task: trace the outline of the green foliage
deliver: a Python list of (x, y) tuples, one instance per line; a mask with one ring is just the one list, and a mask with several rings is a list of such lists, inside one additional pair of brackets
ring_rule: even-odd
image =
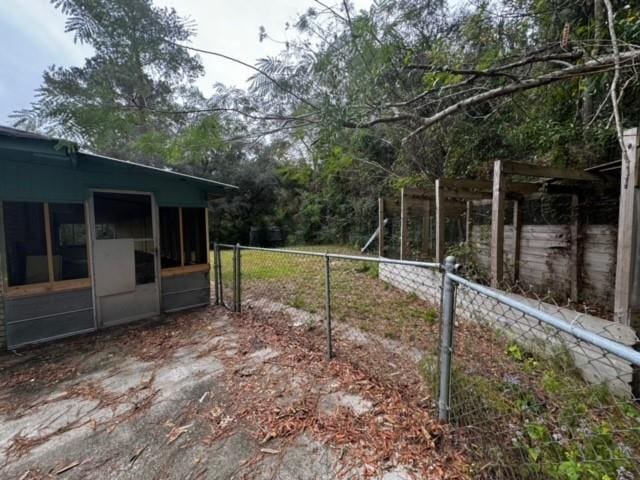
[[(462, 3), (454, 8), (442, 0), (377, 1), (366, 11), (349, 10), (349, 20), (314, 7), (306, 11), (292, 27), (294, 32), (281, 54), (259, 60), (257, 66), (270, 77), (256, 73), (247, 92), (219, 85), (211, 98), (205, 98), (192, 82), (204, 71), (198, 57), (176, 44), (189, 42), (195, 30), (194, 22), (179, 17), (174, 10), (154, 6), (151, 0), (52, 0), (52, 4), (68, 17), (66, 29), (95, 52), (82, 66), (54, 66), (44, 72), (43, 83), (33, 107), (17, 114), (20, 126), (38, 128), (76, 141), (94, 151), (225, 181), (242, 187), (238, 196), (229, 196), (216, 214), (216, 239), (248, 242), (251, 226), (278, 226), (289, 243), (344, 243), (361, 246), (376, 228), (376, 198), (407, 186), (431, 185), (438, 176), (486, 178), (495, 159), (528, 161), (550, 165), (584, 167), (618, 158), (618, 145), (608, 100), (611, 73), (552, 84), (465, 108), (421, 134), (406, 138), (420, 123), (411, 119), (400, 122), (384, 121), (371, 128), (344, 128), (355, 123), (394, 116), (408, 100), (418, 115), (429, 116), (470, 92), (487, 91), (513, 80), (503, 76), (470, 76), (459, 72), (488, 70), (536, 52), (555, 52), (565, 24), (571, 25), (570, 47), (588, 52), (596, 45), (607, 46), (608, 33), (603, 19), (596, 19), (591, 3), (551, 0)], [(617, 34), (624, 46), (640, 44), (640, 6), (615, 2)], [(627, 83), (621, 104), (628, 126), (640, 123), (640, 88), (637, 82)], [(470, 275), (483, 278), (473, 250), (454, 247)], [(559, 65), (533, 63), (515, 75), (536, 74), (552, 70)], [(419, 96), (430, 91), (437, 96), (424, 101)], [(262, 28), (260, 38), (267, 42), (269, 34)], [(463, 90), (453, 88), (468, 81)], [(257, 120), (263, 116), (282, 120)]]
[(94, 53), (82, 67), (67, 67), (53, 66), (44, 72), (43, 83), (31, 108), (18, 114), (18, 125), (30, 127), (40, 126), (59, 136), (76, 140), (94, 150), (108, 155), (159, 164), (162, 160), (164, 138), (171, 138), (181, 126), (181, 122), (156, 111), (176, 109), (180, 101), (188, 102), (192, 91), (190, 83), (204, 71), (200, 60), (174, 44), (188, 40), (194, 33), (194, 25), (180, 17), (171, 9), (155, 7), (150, 0), (52, 0), (52, 4), (67, 16), (66, 31), (74, 34), (75, 40), (91, 46)]

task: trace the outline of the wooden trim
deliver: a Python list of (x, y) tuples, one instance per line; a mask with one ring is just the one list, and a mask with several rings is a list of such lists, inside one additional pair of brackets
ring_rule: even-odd
[(590, 181), (603, 181), (600, 177), (591, 173), (580, 170), (552, 167), (548, 167), (530, 164), (506, 161), (502, 166), (504, 174), (551, 178), (555, 178), (571, 180)]
[(211, 268), (210, 264), (198, 264), (196, 265), (192, 265), (177, 267), (166, 268), (161, 270), (161, 277), (164, 278), (184, 275), (194, 273), (201, 273), (208, 272)]
[(50, 213), (49, 208), (49, 203), (43, 203), (43, 207), (44, 223), (45, 231), (46, 249), (47, 255), (48, 271), (49, 283), (55, 282), (55, 278), (53, 262), (52, 242), (51, 233)]
[[(459, 179), (445, 178), (441, 180), (441, 186), (447, 191), (481, 191), (492, 192), (493, 182), (489, 180)], [(512, 193), (529, 194), (537, 192), (544, 186), (542, 183), (520, 182), (510, 182), (504, 181), (504, 189), (506, 193)]]
[(184, 243), (183, 220), (183, 214), (182, 207), (179, 207), (179, 232), (180, 252), (180, 256), (181, 266), (184, 267), (185, 265), (185, 258)]
[(49, 282), (27, 285), (8, 287), (7, 292), (7, 298), (14, 298), (43, 295), (67, 291), (91, 288), (91, 282), (90, 278), (85, 278), (81, 279), (67, 280), (61, 281)]
[(498, 288), (502, 284), (504, 267), (503, 263), (504, 251), (504, 202), (505, 198), (503, 170), (503, 162), (499, 160), (494, 162), (493, 183), (492, 218), (491, 225), (491, 287)]
[(86, 249), (88, 266), (88, 270), (89, 278), (93, 278), (93, 260), (92, 237), (92, 233), (90, 227), (89, 221), (90, 209), (89, 202), (85, 201), (84, 205), (84, 209), (86, 237)]
[(205, 221), (205, 243), (206, 241), (205, 250), (206, 254), (207, 262), (210, 263), (210, 245), (209, 222), (209, 216), (210, 212), (208, 207), (206, 207), (205, 209), (204, 207)]
[(378, 257), (384, 257), (384, 249), (385, 245), (384, 238), (384, 225), (385, 203), (384, 198), (380, 197), (378, 200), (378, 242), (379, 240), (378, 248)]

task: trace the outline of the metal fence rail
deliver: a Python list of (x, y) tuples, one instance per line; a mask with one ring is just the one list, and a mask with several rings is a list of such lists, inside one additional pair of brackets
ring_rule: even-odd
[(452, 423), (457, 441), (475, 446), (470, 451), (475, 468), (472, 472), (474, 478), (630, 479), (640, 477), (640, 412), (638, 408), (640, 352), (611, 338), (621, 332), (614, 323), (604, 324), (600, 332), (591, 331), (566, 318), (567, 311), (558, 307), (553, 315), (511, 295), (474, 283), (454, 273), (454, 258), (448, 258), (446, 263), (445, 292), (443, 299), (443, 332), (453, 331), (452, 336), (442, 338), (443, 350), (450, 350), (449, 365), (441, 370), (440, 417)]
[(451, 447), (460, 449), (468, 458), (470, 477), (477, 478), (626, 480), (640, 477), (640, 354), (636, 334), (626, 327), (510, 293), (492, 289), (463, 278), (451, 256), (442, 264), (361, 256), (335, 251), (326, 252), (217, 245), (214, 252), (216, 298), (236, 312), (255, 313), (268, 320), (281, 319), (313, 329), (321, 326), (328, 356), (347, 354), (344, 340), (378, 342), (383, 349), (406, 347), (420, 353), (418, 359), (407, 356), (393, 367), (420, 372), (421, 378), (429, 387), (435, 414), (453, 427)]

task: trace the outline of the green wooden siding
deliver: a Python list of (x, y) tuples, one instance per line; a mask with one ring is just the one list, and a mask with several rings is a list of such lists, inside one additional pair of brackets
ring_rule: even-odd
[(62, 151), (57, 150), (51, 145), (47, 153), (43, 152), (41, 142), (35, 142), (33, 150), (16, 149), (14, 143), (10, 143), (8, 149), (6, 142), (0, 138), (0, 176), (3, 180), (0, 184), (0, 201), (33, 201), (70, 203), (81, 202), (88, 198), (92, 189), (130, 190), (154, 193), (159, 206), (203, 207), (207, 205), (208, 195), (223, 196), (224, 187), (136, 165), (86, 154), (67, 155)]

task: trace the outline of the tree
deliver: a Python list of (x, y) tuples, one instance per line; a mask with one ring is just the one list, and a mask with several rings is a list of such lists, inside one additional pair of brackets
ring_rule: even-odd
[(173, 110), (185, 104), (192, 105), (202, 101), (201, 94), (190, 84), (204, 71), (199, 59), (174, 43), (189, 41), (195, 30), (193, 23), (178, 16), (175, 10), (155, 7), (150, 0), (52, 0), (52, 4), (67, 16), (66, 31), (74, 34), (75, 41), (90, 45), (95, 52), (82, 67), (68, 67), (52, 66), (43, 74), (43, 83), (31, 108), (18, 114), (18, 125), (30, 127), (38, 126), (50, 133), (76, 140), (90, 149), (104, 154), (142, 161), (158, 163), (160, 159), (144, 150), (152, 138), (176, 133), (184, 123), (184, 118), (155, 113), (159, 110)]

